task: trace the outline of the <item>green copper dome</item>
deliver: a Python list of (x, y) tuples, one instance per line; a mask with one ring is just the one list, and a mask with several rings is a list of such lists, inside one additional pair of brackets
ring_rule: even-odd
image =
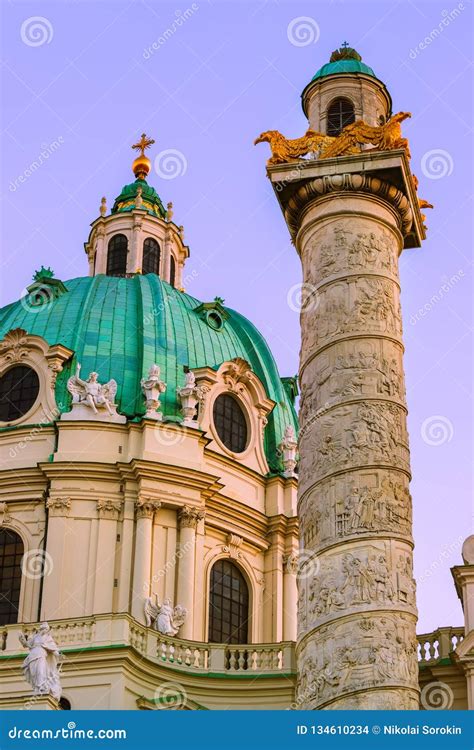
[(166, 218), (166, 212), (162, 202), (156, 190), (143, 179), (137, 179), (132, 183), (124, 186), (120, 194), (115, 200), (112, 213), (117, 213), (131, 211), (137, 208), (136, 202), (137, 202), (138, 189), (141, 188), (142, 208), (152, 215), (162, 218)]
[[(139, 382), (155, 361), (161, 368), (161, 376), (168, 388), (161, 398), (164, 418), (177, 419), (180, 413), (175, 390), (184, 383), (183, 365), (192, 369), (207, 366), (217, 369), (223, 362), (239, 357), (246, 359), (263, 384), (269, 397), (276, 402), (265, 429), (265, 449), (271, 472), (282, 471), (276, 451), (286, 425), (291, 424), (297, 429), (297, 420), (290, 387), (280, 379), (275, 362), (266, 342), (254, 326), (243, 316), (217, 302), (204, 305), (197, 299), (177, 290), (153, 274), (124, 278), (101, 275), (77, 278), (64, 282), (64, 292), (40, 308), (30, 307), (20, 300), (0, 309), (0, 339), (11, 329), (21, 328), (32, 334), (43, 337), (50, 345), (62, 344), (75, 352), (75, 356), (58, 377), (56, 385), (56, 400), (63, 412), (70, 409), (70, 396), (65, 385), (80, 361), (83, 372), (98, 371), (101, 383), (114, 378), (118, 384), (117, 401), (119, 411), (130, 419), (138, 419), (146, 412)], [(220, 311), (222, 326), (214, 328), (215, 314)], [(207, 315), (209, 307), (216, 307), (212, 322)]]
[(362, 73), (376, 78), (374, 71), (362, 61), (360, 54), (345, 42), (340, 48), (332, 52), (329, 62), (322, 66), (313, 77), (312, 81), (331, 75), (338, 75), (348, 73)]
[(339, 60), (335, 62), (329, 62), (321, 67), (312, 78), (313, 81), (317, 79), (332, 75), (347, 73), (362, 73), (376, 78), (376, 76), (372, 68), (371, 68), (362, 62), (354, 59), (347, 59), (345, 60)]

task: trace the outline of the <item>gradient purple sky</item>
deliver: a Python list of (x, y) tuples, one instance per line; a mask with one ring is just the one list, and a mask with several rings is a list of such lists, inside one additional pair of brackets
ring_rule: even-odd
[[(2, 305), (19, 297), (37, 267), (50, 264), (62, 280), (88, 274), (83, 246), (104, 194), (110, 207), (123, 184), (132, 181), (130, 145), (143, 130), (157, 139), (151, 157), (168, 148), (179, 151), (183, 174), (172, 179), (149, 175), (164, 203), (173, 200), (176, 224), (183, 224), (191, 252), (185, 273), (194, 275), (186, 291), (206, 301), (218, 294), (258, 326), (273, 350), (282, 375), (294, 374), (298, 369), (299, 320), (287, 301), (289, 291), (301, 278), (299, 262), (264, 171), (268, 146), (252, 147), (253, 139), (264, 129), (279, 129), (291, 138), (303, 134), (307, 126), (300, 104), (300, 93), (315, 71), (346, 38), (391, 90), (395, 111), (412, 110), (413, 118), (404, 124), (404, 133), (411, 141), (413, 171), (420, 177), (420, 195), (436, 204), (428, 217), (429, 235), (421, 250), (406, 251), (400, 260), (406, 350), (406, 372), (413, 474), (415, 573), (418, 580), (419, 633), (464, 621), (448, 568), (461, 562), (461, 542), (472, 530), (472, 276), (471, 272), (472, 128), (472, 19), (470, 2), (282, 2), (222, 2), (215, 0), (171, 4), (154, 0), (114, 1), (28, 2), (9, 0), (2, 3), (3, 24), (2, 223)], [(24, 21), (38, 15), (46, 20), (47, 42), (33, 47)], [(297, 46), (288, 39), (289, 23), (308, 16), (315, 40), (301, 38)], [(145, 52), (187, 8), (195, 11), (152, 55)], [(28, 168), (54, 140), (60, 144), (35, 172)], [(445, 19), (443, 30), (419, 51), (419, 44)], [(454, 275), (445, 292), (438, 292)], [(428, 304), (422, 317), (417, 311)]]

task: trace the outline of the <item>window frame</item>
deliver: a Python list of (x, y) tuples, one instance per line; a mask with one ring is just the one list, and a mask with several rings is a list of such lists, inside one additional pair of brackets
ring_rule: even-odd
[[(244, 457), (252, 442), (251, 426), (247, 411), (242, 401), (228, 391), (220, 391), (215, 397), (212, 404), (210, 417), (213, 428), (213, 432), (217, 439), (218, 444), (228, 453), (233, 456), (241, 458)], [(224, 439), (219, 430), (216, 418), (216, 406), (220, 399), (225, 398), (232, 400), (239, 409), (244, 421), (246, 434), (245, 435), (245, 446), (241, 449), (237, 449), (232, 446), (227, 444)]]
[[(345, 96), (338, 96), (329, 103), (326, 110), (326, 135), (333, 137), (337, 137), (342, 131), (344, 127), (355, 122), (355, 107), (352, 100)], [(331, 109), (338, 105), (344, 105), (344, 104), (349, 105), (351, 109), (350, 119), (344, 120), (344, 110), (339, 106), (339, 110), (338, 114), (340, 127), (337, 129), (330, 130), (330, 125)]]
[[(213, 562), (209, 571), (208, 594), (208, 605), (207, 642), (225, 645), (243, 645), (251, 643), (251, 587), (244, 570), (232, 560), (227, 557), (221, 557)], [(224, 602), (228, 602), (226, 609), (229, 619), (226, 624), (222, 615), (219, 623), (215, 624), (215, 612), (220, 610), (224, 614)], [(239, 596), (234, 599), (233, 594), (238, 588), (233, 585), (233, 581), (239, 581), (243, 584), (239, 590)], [(224, 576), (229, 574), (226, 570), (231, 572), (230, 584), (226, 588), (224, 582)], [(213, 604), (213, 596), (219, 596), (220, 608)], [(216, 628), (220, 628), (219, 640), (211, 639), (216, 633)], [(213, 586), (222, 588), (222, 593), (213, 593)], [(239, 617), (238, 624), (233, 625), (233, 616)], [(230, 596), (223, 596), (225, 588), (229, 590)], [(220, 574), (220, 579), (215, 582), (214, 577)], [(228, 629), (227, 639), (223, 638), (227, 635), (223, 631)], [(237, 632), (234, 638), (233, 632)], [(232, 572), (236, 574), (233, 578)], [(228, 628), (224, 628), (227, 623)]]
[[(120, 232), (111, 236), (108, 242), (107, 247), (106, 270), (106, 275), (111, 277), (120, 278), (124, 278), (127, 273), (128, 249), (128, 239), (126, 235)], [(116, 256), (119, 252), (123, 253), (122, 264), (124, 271), (112, 273), (110, 267), (112, 265), (111, 261), (114, 259), (111, 255), (111, 251)], [(112, 244), (116, 243), (119, 238), (122, 246), (116, 248)]]
[[(13, 576), (9, 581), (17, 582), (17, 598), (16, 603), (12, 605), (12, 602), (2, 596), (0, 606), (6, 600), (10, 606), (8, 613), (9, 618), (6, 622), (2, 622), (4, 616), (0, 611), (0, 627), (17, 623), (21, 620), (19, 616), (21, 607), (23, 580), (23, 568), (22, 570), (23, 561), (26, 551), (24, 540), (17, 530), (7, 527), (2, 527), (0, 530), (0, 592), (3, 594), (4, 589), (3, 584), (3, 574), (6, 569), (5, 562), (6, 557), (14, 557), (14, 565), (8, 567), (17, 568), (17, 576)], [(4, 550), (7, 545), (2, 543), (2, 539), (8, 535), (14, 537), (15, 551), (9, 555), (5, 555)], [(12, 621), (11, 616), (16, 611), (16, 617)], [(16, 550), (18, 546), (19, 551)]]
[(0, 424), (10, 425), (15, 423), (28, 417), (28, 416), (35, 408), (38, 404), (41, 395), (42, 385), (40, 375), (36, 369), (27, 361), (19, 361), (12, 364), (1, 372), (0, 373), (0, 381), (7, 377), (9, 373), (20, 368), (29, 370), (36, 377), (37, 391), (34, 399), (26, 410), (20, 414), (15, 416), (11, 416), (4, 420), (0, 412)]
[[(157, 240), (153, 237), (149, 237), (151, 236), (145, 238), (143, 242), (142, 257), (142, 274), (147, 275), (145, 274), (153, 273), (159, 276), (160, 275), (161, 261), (161, 249), (160, 245)], [(150, 249), (156, 253), (155, 258), (155, 270), (145, 270), (145, 257), (147, 250), (147, 243), (154, 243), (154, 246)]]

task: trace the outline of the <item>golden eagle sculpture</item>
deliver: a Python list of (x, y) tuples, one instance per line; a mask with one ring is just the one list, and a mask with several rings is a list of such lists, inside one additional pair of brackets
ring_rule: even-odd
[(358, 120), (346, 126), (336, 138), (322, 150), (320, 158), (329, 158), (354, 153), (353, 149), (362, 145), (372, 145), (374, 150), (381, 151), (404, 149), (409, 159), (411, 155), (408, 140), (402, 137), (401, 128), (401, 122), (410, 117), (412, 113), (406, 112), (399, 112), (391, 117), (386, 123), (378, 126), (370, 126), (362, 120)]
[(268, 142), (272, 152), (271, 158), (267, 162), (268, 165), (280, 164), (295, 160), (309, 153), (318, 153), (336, 139), (332, 137), (324, 135), (316, 131), (309, 129), (304, 136), (294, 139), (286, 139), (279, 131), (271, 130), (263, 132), (254, 142), (255, 145), (259, 143)]

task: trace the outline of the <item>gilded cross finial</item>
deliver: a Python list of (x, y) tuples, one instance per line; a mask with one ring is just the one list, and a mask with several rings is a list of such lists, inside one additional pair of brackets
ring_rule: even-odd
[(132, 149), (140, 151), (140, 155), (144, 157), (145, 150), (155, 143), (155, 140), (147, 137), (145, 133), (143, 133), (140, 139), (137, 143), (132, 145)]

